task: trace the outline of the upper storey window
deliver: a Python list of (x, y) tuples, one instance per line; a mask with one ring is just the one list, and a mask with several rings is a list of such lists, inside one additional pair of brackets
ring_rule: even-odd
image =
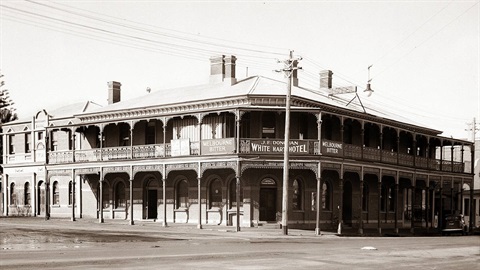
[(15, 135), (9, 135), (8, 140), (9, 145), (8, 152), (9, 150), (9, 154), (15, 154), (15, 148), (14, 141)]
[(273, 112), (264, 112), (262, 116), (262, 138), (276, 138), (276, 121), (275, 113)]
[(32, 137), (31, 133), (26, 133), (25, 136), (25, 153), (31, 153), (32, 149), (32, 141)]

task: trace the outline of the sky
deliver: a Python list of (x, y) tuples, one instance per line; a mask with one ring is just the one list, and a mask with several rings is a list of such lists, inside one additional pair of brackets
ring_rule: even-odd
[[(300, 62), (299, 85), (316, 90), (320, 87), (318, 75), (321, 70), (333, 70), (333, 86), (357, 86), (362, 102), (386, 107), (392, 112), (428, 127), (443, 131), (443, 136), (465, 139), (472, 139), (469, 123), (475, 118), (480, 121), (480, 0), (459, 1), (213, 1), (18, 1), (0, 0), (0, 71), (20, 118), (30, 117), (42, 109), (51, 110), (66, 105), (88, 100), (107, 105), (107, 81), (118, 81), (122, 83), (122, 101), (146, 94), (147, 87), (153, 91), (207, 83), (209, 79), (209, 57), (220, 54), (237, 55), (237, 79), (258, 75), (284, 80), (283, 75), (272, 71), (282, 67), (276, 61), (287, 59), (291, 49), (295, 57), (303, 57)], [(368, 97), (362, 92), (370, 78), (374, 94)]]

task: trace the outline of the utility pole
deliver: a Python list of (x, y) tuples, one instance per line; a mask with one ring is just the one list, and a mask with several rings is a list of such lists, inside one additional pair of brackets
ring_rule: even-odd
[(472, 142), (475, 143), (475, 138), (477, 130), (478, 131), (480, 131), (480, 128), (477, 127), (476, 118), (474, 117), (472, 122), (471, 123), (467, 123), (468, 126), (472, 126), (469, 128), (464, 130), (467, 131), (472, 131)]
[(472, 131), (471, 162), (472, 183), (470, 186), (470, 201), (469, 199), (470, 204), (469, 211), (470, 209), (469, 218), (469, 231), (472, 232), (473, 226), (474, 224), (475, 214), (473, 210), (474, 205), (473, 196), (474, 198), (473, 193), (475, 188), (474, 184), (475, 180), (475, 142), (476, 132), (480, 130), (477, 126), (475, 117), (472, 122), (467, 124), (472, 127), (468, 129), (465, 130), (468, 131)]
[(280, 70), (275, 70), (278, 72), (283, 72), (287, 78), (287, 84), (285, 120), (285, 128), (284, 151), (283, 181), (282, 196), (282, 221), (281, 225), (282, 227), (283, 235), (288, 235), (288, 201), (289, 167), (289, 148), (290, 126), (290, 101), (291, 97), (292, 77), (293, 73), (297, 70), (302, 68), (297, 67), (297, 63), (302, 59), (300, 58), (293, 59), (293, 51), (290, 50), (289, 59), (283, 61), (284, 65), (284, 68)]

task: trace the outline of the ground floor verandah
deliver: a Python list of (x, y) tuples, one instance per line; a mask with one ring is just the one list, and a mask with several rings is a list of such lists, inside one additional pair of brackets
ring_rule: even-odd
[[(249, 161), (218, 161), (148, 165), (114, 166), (62, 169), (49, 169), (47, 174), (7, 174), (6, 181), (4, 215), (11, 216), (15, 215), (80, 218), (93, 217), (102, 222), (113, 219), (128, 220), (132, 225), (137, 220), (149, 220), (160, 222), (165, 226), (169, 224), (195, 224), (200, 228), (205, 225), (247, 227), (253, 227), (280, 223), (282, 208), (282, 179), (283, 163), (276, 161), (253, 160)], [(340, 162), (307, 162), (291, 162), (289, 177), (288, 224), (290, 228), (327, 230), (338, 229), (359, 231), (375, 229), (380, 233), (387, 229), (397, 232), (402, 229), (429, 228), (441, 227), (442, 216), (452, 213), (464, 213), (463, 184), (470, 184), (470, 178), (412, 172), (361, 165), (347, 164)]]

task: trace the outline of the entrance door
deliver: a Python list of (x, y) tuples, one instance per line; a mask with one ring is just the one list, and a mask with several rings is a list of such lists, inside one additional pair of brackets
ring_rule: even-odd
[(157, 191), (156, 189), (154, 190), (148, 190), (148, 194), (147, 195), (148, 199), (148, 203), (147, 218), (150, 219), (157, 219), (157, 207), (158, 209), (157, 202)]
[(352, 223), (352, 186), (351, 182), (347, 181), (344, 185), (343, 198), (343, 214), (342, 218), (344, 223), (347, 225), (351, 225)]
[(38, 183), (37, 190), (37, 214), (38, 216), (43, 215), (45, 215), (45, 202), (46, 204), (45, 198), (46, 200), (45, 193), (45, 185), (43, 181), (41, 181)]
[(259, 206), (260, 218), (259, 216), (260, 221), (276, 221), (276, 197), (277, 189), (275, 188), (260, 188), (260, 202)]

